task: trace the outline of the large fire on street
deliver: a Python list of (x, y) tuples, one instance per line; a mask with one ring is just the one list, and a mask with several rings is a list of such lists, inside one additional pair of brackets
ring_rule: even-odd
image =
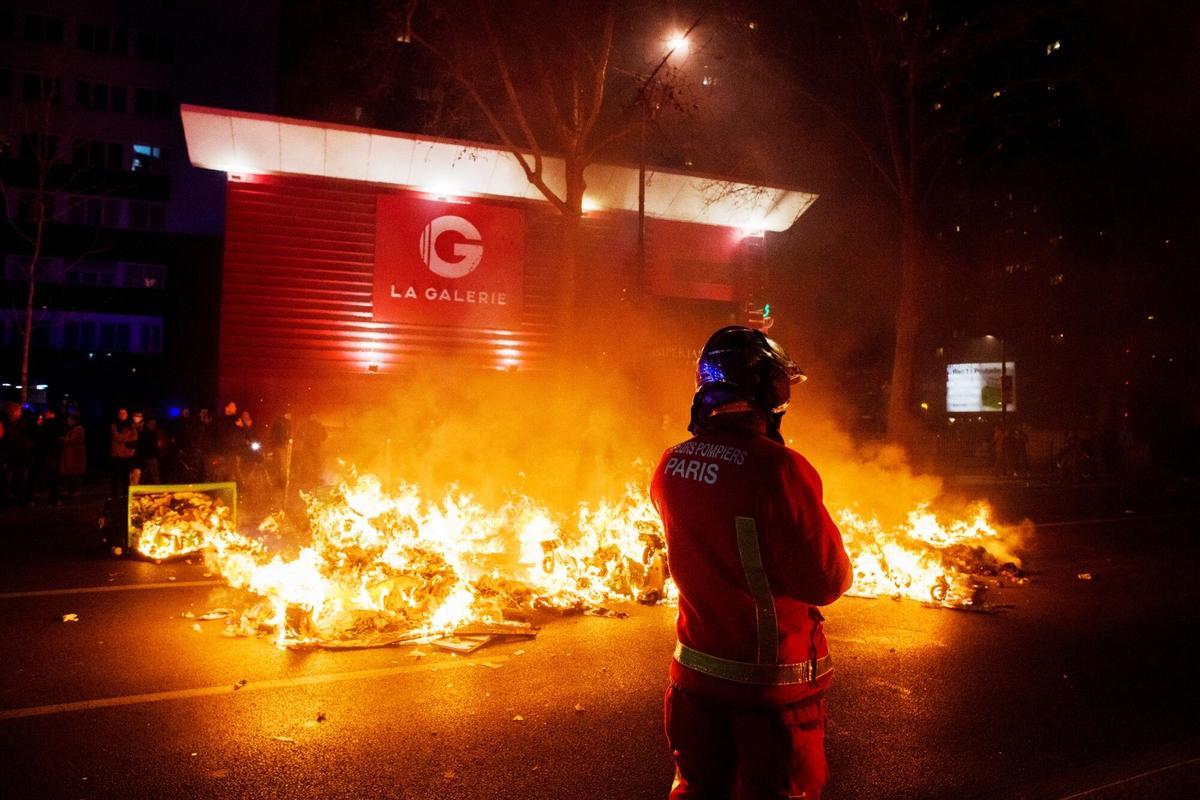
[[(142, 555), (157, 560), (201, 552), (208, 567), (233, 588), (246, 591), (252, 599), (244, 610), (228, 619), (227, 635), (268, 635), (280, 646), (366, 646), (418, 641), (453, 632), (468, 624), (499, 624), (535, 610), (606, 612), (611, 603), (672, 601), (673, 587), (665, 575), (662, 526), (645, 490), (646, 481), (630, 481), (619, 499), (580, 504), (570, 513), (557, 512), (517, 492), (497, 507), (486, 507), (466, 492), (452, 489), (432, 499), (411, 483), (386, 489), (374, 475), (350, 472), (328, 494), (304, 496), (307, 545), (274, 553), (258, 536), (238, 532), (221, 503), (206, 503), (192, 495), (172, 500), (144, 500), (142, 527), (133, 545)], [(991, 523), (989, 506), (981, 503), (948, 520), (918, 503), (902, 524), (889, 526), (855, 508), (833, 508), (855, 571), (854, 596), (905, 598), (940, 607), (967, 608), (982, 607), (985, 588), (1022, 581), (1013, 545), (1015, 532)], [(275, 513), (258, 526), (262, 532), (292, 523)]]

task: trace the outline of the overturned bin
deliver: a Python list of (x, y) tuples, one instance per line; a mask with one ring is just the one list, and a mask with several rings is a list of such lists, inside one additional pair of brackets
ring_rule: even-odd
[(199, 552), (216, 536), (237, 532), (237, 485), (232, 482), (216, 483), (130, 486), (128, 498), (126, 546), (128, 551), (158, 561)]

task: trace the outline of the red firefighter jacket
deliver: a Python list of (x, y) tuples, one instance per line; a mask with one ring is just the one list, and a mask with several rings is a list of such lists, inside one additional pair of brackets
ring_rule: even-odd
[[(822, 690), (830, 680), (828, 650), (817, 607), (831, 603), (849, 588), (853, 574), (840, 534), (823, 503), (821, 477), (803, 456), (765, 436), (765, 428), (754, 415), (728, 414), (712, 419), (700, 434), (665, 451), (652, 479), (651, 498), (663, 519), (670, 570), (681, 595), (676, 629), (679, 643), (671, 667), (671, 679), (686, 689), (737, 702), (779, 704), (799, 701)], [(733, 679), (694, 660), (705, 657), (734, 671)]]

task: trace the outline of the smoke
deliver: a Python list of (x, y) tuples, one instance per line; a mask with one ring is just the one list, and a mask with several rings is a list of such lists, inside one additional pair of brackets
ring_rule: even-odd
[[(476, 496), (482, 503), (498, 503), (515, 490), (559, 511), (571, 511), (580, 502), (620, 496), (627, 481), (645, 481), (665, 446), (686, 436), (686, 404), (691, 398), (686, 376), (672, 393), (652, 379), (645, 367), (631, 369), (604, 359), (597, 366), (569, 368), (563, 374), (544, 372), (521, 373), (487, 372), (446, 364), (444, 369), (418, 371), (350, 416), (333, 449), (344, 461), (380, 475), (386, 483), (401, 481), (420, 484), (429, 496), (438, 496), (451, 485)], [(671, 413), (676, 402), (684, 406)]]
[[(630, 482), (645, 486), (665, 447), (686, 439), (696, 355), (708, 334), (729, 320), (694, 310), (675, 320), (651, 319), (635, 310), (594, 330), (579, 330), (578, 361), (551, 371), (487, 372), (450, 361), (376, 383), (377, 389), (331, 433), (329, 452), (361, 470), (376, 473), (387, 486), (402, 482), (418, 484), (427, 498), (440, 497), (451, 486), (471, 494), (487, 507), (496, 507), (517, 492), (552, 510), (570, 515), (580, 504), (621, 497)], [(881, 440), (856, 437), (847, 428), (860, 401), (839, 384), (847, 364), (819, 359), (818, 352), (827, 341), (794, 317), (777, 338), (809, 374), (809, 380), (793, 389), (792, 403), (781, 428), (789, 445), (807, 457), (823, 478), (826, 504), (834, 515), (846, 508), (891, 530), (903, 524), (913, 510), (924, 505), (944, 519), (964, 519), (971, 515), (972, 499), (947, 495), (940, 477), (913, 468), (905, 451)], [(839, 359), (855, 351), (853, 332), (842, 332), (841, 341), (827, 350)]]
[[(418, 483), (434, 496), (452, 484), (488, 503), (516, 490), (563, 511), (579, 502), (620, 495), (628, 481), (645, 481), (665, 447), (688, 437), (686, 428), (693, 385), (689, 351), (700, 347), (663, 348), (661, 340), (640, 341), (627, 330), (619, 345), (587, 367), (582, 363), (557, 372), (508, 373), (473, 370), (447, 363), (437, 370), (423, 369), (387, 385), (331, 432), (330, 454), (386, 480)], [(901, 449), (883, 444), (858, 442), (842, 427), (846, 404), (827, 367), (811, 362), (802, 364), (812, 379), (794, 389), (792, 408), (784, 419), (783, 432), (790, 445), (805, 454), (823, 476), (830, 506), (863, 508), (886, 524), (898, 521), (918, 502), (932, 502), (942, 491), (938, 477), (913, 474)]]

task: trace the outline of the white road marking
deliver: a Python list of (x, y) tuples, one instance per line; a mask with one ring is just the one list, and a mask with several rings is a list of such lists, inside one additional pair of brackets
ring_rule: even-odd
[(151, 583), (108, 585), (59, 589), (37, 590), (4, 593), (0, 593), (0, 600), (36, 597), (56, 596), (108, 592), (161, 589), (191, 587), (210, 586), (224, 584), (219, 580), (200, 580), (198, 581), (178, 581)]
[[(382, 678), (411, 673), (456, 669), (476, 665), (473, 660), (460, 658), (447, 661), (345, 672), (248, 682), (237, 689), (230, 683), (214, 686), (122, 696), (4, 710), (0, 711), (0, 720), (15, 719), (97, 709), (202, 697), (239, 694), (256, 691), (359, 680)], [(510, 656), (491, 656), (492, 664), (507, 662)]]
[(1144, 772), (1079, 792), (1059, 798), (1059, 800), (1076, 800), (1101, 791), (1135, 781), (1143, 778), (1200, 762), (1200, 756), (1189, 759)]

